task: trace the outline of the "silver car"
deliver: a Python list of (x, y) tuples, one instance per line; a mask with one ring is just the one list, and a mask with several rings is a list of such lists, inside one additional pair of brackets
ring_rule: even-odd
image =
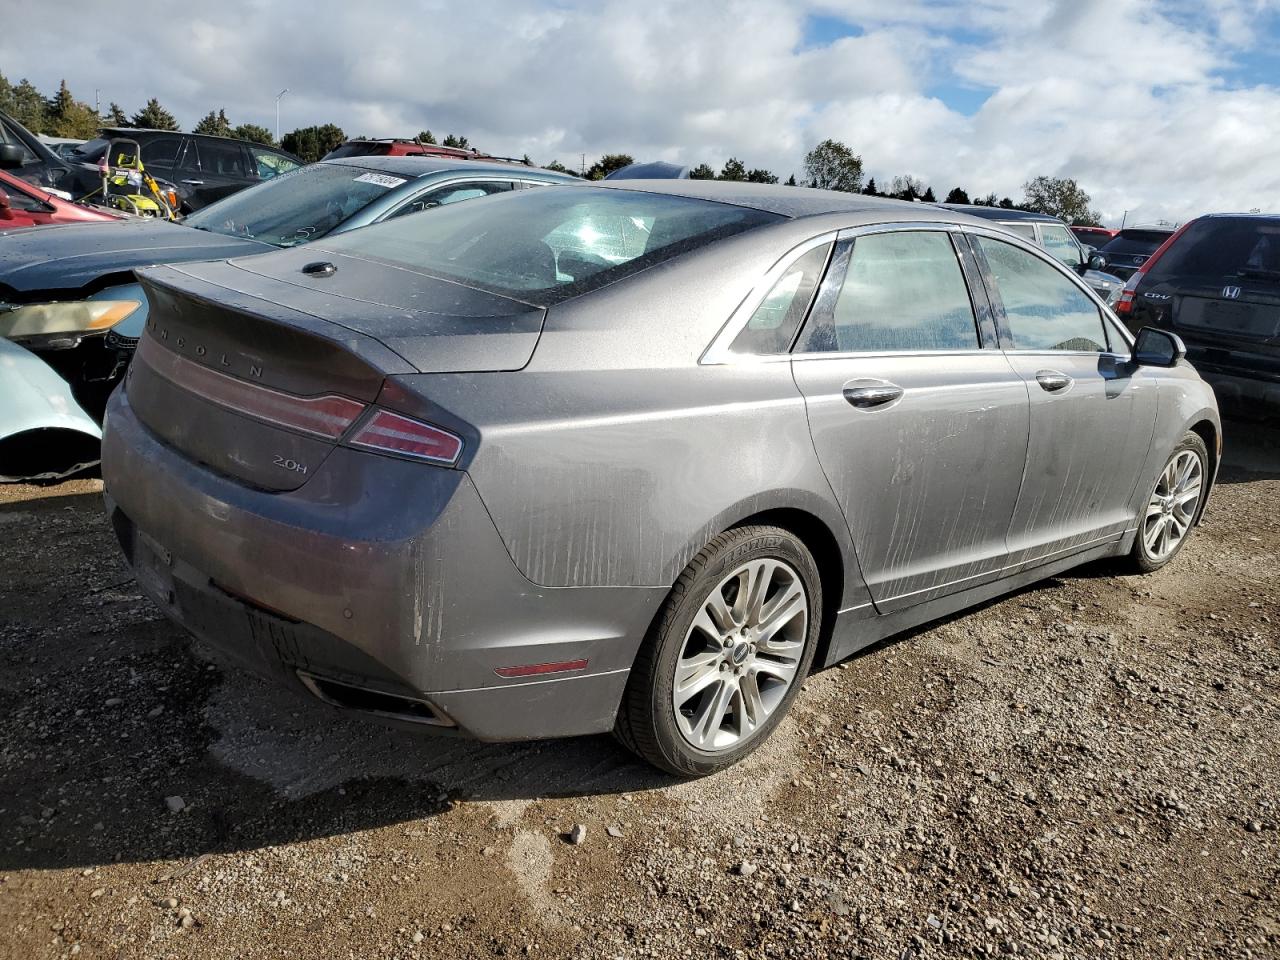
[(832, 664), (879, 639), (1095, 559), (1119, 556), (1141, 571), (1167, 564), (1200, 518), (1216, 471), (1222, 434), (1213, 396), (1169, 333), (1146, 329), (1135, 342), (1076, 274), (1036, 246), (961, 213), (876, 198), (778, 186), (664, 179), (510, 192), (266, 255), (143, 271), (152, 311), (128, 379), (110, 400), (102, 452), (109, 513), (140, 584), (171, 617), (203, 639), (336, 706), (493, 741), (612, 732), (644, 758), (677, 775), (711, 774), (753, 751), (782, 719), (811, 667)]

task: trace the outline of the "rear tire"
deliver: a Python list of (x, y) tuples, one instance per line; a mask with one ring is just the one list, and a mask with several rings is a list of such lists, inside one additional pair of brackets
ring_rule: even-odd
[(1170, 562), (1183, 548), (1202, 509), (1209, 479), (1209, 460), (1207, 448), (1202, 438), (1194, 432), (1188, 432), (1170, 454), (1141, 507), (1137, 534), (1128, 560), (1133, 568), (1142, 573), (1154, 572)]
[(811, 667), (821, 626), (822, 583), (813, 558), (801, 540), (787, 530), (767, 525), (735, 528), (716, 537), (692, 559), (675, 584), (635, 659), (613, 733), (623, 745), (662, 770), (687, 778), (708, 775), (733, 765), (764, 742), (786, 713)]

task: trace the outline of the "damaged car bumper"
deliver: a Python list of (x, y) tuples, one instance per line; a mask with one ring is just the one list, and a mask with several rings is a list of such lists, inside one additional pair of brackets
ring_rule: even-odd
[(101, 432), (97, 424), (77, 403), (67, 382), (39, 357), (15, 343), (0, 337), (0, 482), (39, 482), (59, 480), (90, 468), (98, 462)]
[[(465, 470), (436, 469), (347, 449), (336, 449), (314, 478), (294, 492), (267, 492), (236, 483), (175, 453), (134, 416), (124, 389), (111, 398), (103, 452), (108, 514), (143, 590), (177, 623), (250, 668), (338, 706), (487, 740), (520, 740), (609, 731), (637, 648), (666, 591), (659, 588), (547, 588), (532, 584), (516, 569)], [(394, 490), (398, 508), (388, 512), (385, 497), (370, 497), (370, 490)]]

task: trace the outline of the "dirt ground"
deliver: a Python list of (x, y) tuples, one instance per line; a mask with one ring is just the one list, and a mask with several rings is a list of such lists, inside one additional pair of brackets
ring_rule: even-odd
[[(137, 594), (104, 523), (96, 481), (0, 490), (0, 958), (106, 958), (871, 957), (1278, 957), (1280, 945), (1280, 444), (1242, 426), (1202, 529), (1170, 568), (1142, 578), (1093, 565), (883, 645), (809, 679), (792, 715), (759, 755), (724, 775), (686, 784), (653, 773), (605, 738), (500, 746), (426, 739), (337, 715), (321, 704), (284, 694), (216, 660), (170, 625)], [(586, 828), (580, 845), (565, 837), (576, 824)]]

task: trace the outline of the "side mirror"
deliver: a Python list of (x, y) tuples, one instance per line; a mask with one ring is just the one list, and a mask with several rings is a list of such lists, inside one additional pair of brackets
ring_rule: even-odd
[(1106, 263), (1105, 258), (1099, 254), (1094, 253), (1088, 260), (1088, 265), (1090, 269), (1099, 270), (1104, 270)]
[(0, 221), (4, 221), (13, 220), (14, 218), (9, 197), (3, 188), (0, 188)]
[(26, 153), (22, 147), (12, 144), (0, 144), (0, 169), (16, 169), (21, 167), (26, 157)]
[(1148, 326), (1140, 329), (1134, 348), (1134, 359), (1140, 366), (1173, 367), (1186, 356), (1186, 347), (1180, 337), (1171, 332)]

